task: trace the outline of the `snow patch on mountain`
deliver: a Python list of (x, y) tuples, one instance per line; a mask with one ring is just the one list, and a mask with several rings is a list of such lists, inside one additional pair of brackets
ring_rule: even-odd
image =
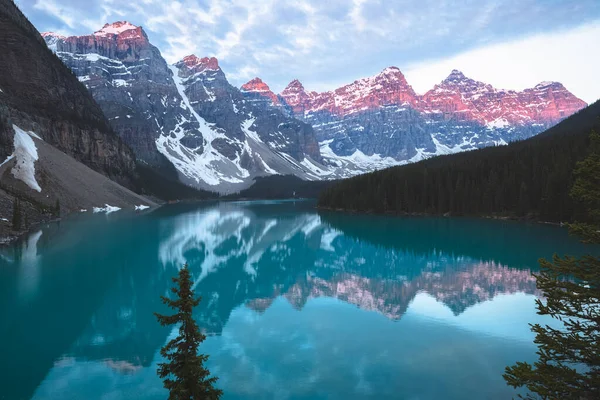
[(249, 118), (242, 123), (241, 126), (242, 129), (246, 135), (248, 137), (256, 141), (257, 142), (261, 142), (262, 144), (262, 141), (256, 132), (250, 129), (256, 120), (256, 118)]
[[(142, 60), (135, 62), (131, 62), (126, 66), (122, 61), (103, 56), (96, 53), (88, 53), (82, 54), (59, 51), (56, 53), (61, 59), (69, 64), (73, 63), (79, 65), (83, 63), (90, 64), (98, 63), (100, 67), (99, 71), (93, 74), (107, 79), (109, 84), (115, 87), (130, 86), (133, 79), (133, 71), (139, 70), (140, 66), (143, 62)], [(83, 83), (90, 81), (93, 77), (89, 75), (79, 75), (78, 80)], [(90, 72), (94, 72), (95, 68), (92, 68)]]
[(183, 81), (176, 66), (169, 66), (173, 74), (173, 79), (185, 106), (199, 125), (199, 130), (203, 138), (203, 148), (190, 148), (180, 143), (185, 136), (183, 125), (189, 121), (181, 116), (177, 126), (174, 130), (167, 134), (160, 135), (156, 140), (157, 149), (175, 166), (178, 171), (190, 180), (199, 183), (203, 182), (212, 186), (217, 186), (223, 182), (234, 183), (242, 183), (244, 178), (251, 176), (248, 171), (240, 165), (240, 156), (233, 160), (224, 157), (213, 145), (216, 138), (226, 142), (231, 140), (204, 119), (194, 110), (186, 93)]
[[(12, 168), (11, 172), (14, 177), (22, 181), (32, 189), (38, 192), (42, 190), (35, 177), (35, 168), (34, 164), (38, 159), (38, 155), (37, 148), (31, 136), (26, 132), (17, 126), (13, 125), (14, 133), (15, 131), (14, 142), (14, 157), (16, 160), (15, 166)], [(40, 136), (33, 134), (37, 139)]]
[[(260, 138), (256, 132), (250, 129), (256, 120), (256, 118), (250, 118), (242, 122), (241, 126), (242, 130), (248, 139), (251, 139), (254, 143), (256, 145), (262, 144), (264, 148), (264, 142)], [(253, 155), (261, 164), (265, 172), (270, 175), (275, 175), (279, 173), (276, 170), (270, 167), (268, 163), (264, 160), (259, 151), (254, 151), (247, 139), (244, 143), (244, 147), (249, 155)]]
[(308, 170), (314, 175), (315, 175), (319, 178), (324, 178), (332, 176), (334, 172), (328, 168), (317, 165), (314, 161), (307, 157), (306, 157), (299, 163), (303, 166)]
[(496, 119), (487, 123), (486, 126), (490, 129), (505, 128), (511, 125), (510, 124), (505, 118), (496, 118)]
[(320, 148), (321, 154), (325, 160), (325, 164), (337, 167), (338, 171), (343, 177), (347, 177), (356, 175), (378, 169), (383, 169), (403, 163), (391, 157), (383, 157), (379, 154), (367, 155), (358, 149), (348, 156), (344, 156), (338, 155), (331, 149), (330, 145), (334, 139), (330, 139), (320, 142)]

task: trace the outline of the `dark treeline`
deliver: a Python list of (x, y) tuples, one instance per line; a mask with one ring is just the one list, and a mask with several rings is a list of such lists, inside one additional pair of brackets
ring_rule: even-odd
[(338, 181), (306, 181), (298, 177), (291, 175), (274, 175), (265, 177), (257, 177), (252, 186), (237, 193), (225, 197), (229, 199), (279, 199), (302, 198), (318, 198), (323, 191), (336, 183)]
[(432, 158), (418, 163), (386, 169), (344, 180), (323, 192), (319, 199), (319, 206), (323, 208), (382, 213), (416, 213), (464, 215), (499, 215), (529, 217), (553, 221), (566, 221), (578, 216), (579, 208), (568, 195), (573, 182), (573, 170), (576, 164), (586, 156), (591, 131), (600, 127), (600, 100), (593, 104), (538, 136), (506, 146), (493, 147), (469, 152)]
[(148, 167), (138, 162), (136, 169), (136, 179), (134, 183), (136, 192), (145, 195), (150, 195), (165, 201), (178, 200), (186, 200), (213, 199), (218, 197), (218, 194), (188, 186), (178, 180), (175, 168), (170, 164), (165, 164), (165, 167), (161, 169)]

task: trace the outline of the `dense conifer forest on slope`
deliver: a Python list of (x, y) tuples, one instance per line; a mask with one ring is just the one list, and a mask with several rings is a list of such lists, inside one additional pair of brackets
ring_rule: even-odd
[(586, 156), (591, 131), (600, 132), (600, 101), (598, 101), (536, 137), (508, 145), (437, 157), (413, 164), (386, 169), (344, 180), (324, 191), (319, 198), (319, 207), (324, 208), (363, 212), (390, 213), (415, 213), (465, 215), (498, 215), (528, 217), (550, 221), (569, 221), (578, 216), (580, 207), (570, 198), (569, 193), (573, 183), (573, 170), (576, 164)]

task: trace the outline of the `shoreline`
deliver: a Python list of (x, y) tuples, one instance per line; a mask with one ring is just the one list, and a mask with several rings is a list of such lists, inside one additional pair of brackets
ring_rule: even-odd
[(512, 215), (498, 215), (466, 214), (456, 214), (446, 213), (442, 214), (434, 213), (420, 213), (416, 212), (412, 213), (402, 212), (403, 213), (393, 212), (384, 212), (364, 211), (348, 210), (340, 208), (333, 208), (320, 206), (316, 206), (317, 211), (322, 211), (351, 214), (356, 215), (371, 215), (403, 217), (432, 217), (455, 218), (469, 218), (488, 219), (506, 221), (529, 222), (556, 226), (561, 227), (567, 226), (570, 222), (545, 221), (534, 217), (520, 217)]
[[(315, 206), (316, 212), (330, 212), (343, 213), (355, 215), (364, 215), (404, 217), (432, 217), (455, 218), (470, 218), (487, 219), (503, 221), (508, 221), (527, 222), (564, 227), (569, 223), (565, 222), (546, 221), (530, 217), (519, 217), (512, 215), (495, 215), (457, 214), (453, 215), (449, 213), (440, 214), (434, 213), (408, 213), (386, 212), (363, 211), (349, 210), (338, 208)], [(0, 247), (10, 246), (35, 230), (44, 224), (55, 223), (82, 213), (78, 211), (71, 211), (59, 217), (46, 220), (42, 220), (32, 224), (26, 229), (22, 231), (13, 231), (9, 229), (4, 232), (0, 233)], [(150, 208), (155, 209), (165, 205), (172, 204), (183, 203), (187, 204), (194, 203), (206, 203), (215, 202), (234, 203), (270, 201), (308, 201), (312, 200), (317, 201), (317, 199), (305, 198), (264, 198), (260, 199), (256, 198), (236, 199), (225, 198), (221, 199), (200, 199), (196, 200), (186, 199), (175, 202), (169, 202), (159, 203), (155, 206)], [(86, 211), (86, 213), (93, 213), (93, 211)], [(9, 220), (6, 224), (10, 224)]]

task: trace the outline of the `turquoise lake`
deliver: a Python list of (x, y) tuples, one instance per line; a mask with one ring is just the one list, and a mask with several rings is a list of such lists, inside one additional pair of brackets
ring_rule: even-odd
[(208, 337), (200, 349), (211, 357), (207, 363), (226, 399), (507, 399), (517, 394), (502, 381), (504, 367), (518, 361), (534, 361), (535, 349), (528, 322), (550, 322), (535, 312), (537, 260), (555, 253), (577, 255), (598, 252), (598, 248), (582, 245), (564, 229), (547, 225), (463, 218), (395, 217), (316, 212), (311, 201), (178, 204), (138, 213), (121, 211), (107, 215), (81, 214), (41, 228), (16, 245), (0, 249), (0, 399), (166, 399), (167, 395), (156, 372), (160, 349), (176, 331), (158, 324), (152, 312), (168, 313), (159, 298), (167, 294), (178, 267), (187, 262), (193, 274), (197, 293), (203, 297), (194, 316)]

